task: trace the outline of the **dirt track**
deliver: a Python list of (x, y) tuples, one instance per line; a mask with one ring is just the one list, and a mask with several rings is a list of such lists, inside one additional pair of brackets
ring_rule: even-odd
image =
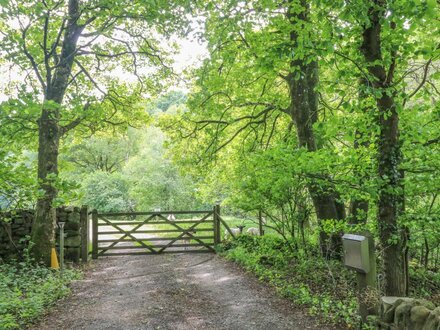
[(284, 329), (331, 329), (316, 324), (311, 318), (285, 300), (277, 297), (271, 289), (260, 283), (250, 274), (245, 273), (235, 265), (212, 254), (165, 254), (161, 255), (113, 257), (100, 258), (93, 266), (84, 279), (73, 284), (73, 294), (59, 304), (41, 323), (36, 325), (33, 329), (175, 329), (263, 329), (267, 330)]

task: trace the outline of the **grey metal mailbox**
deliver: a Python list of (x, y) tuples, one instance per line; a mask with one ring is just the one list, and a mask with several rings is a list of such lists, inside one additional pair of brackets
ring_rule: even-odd
[(355, 270), (362, 273), (369, 273), (370, 269), (369, 253), (368, 238), (364, 236), (351, 234), (344, 234), (342, 238), (343, 243), (344, 259), (345, 266), (346, 266)]

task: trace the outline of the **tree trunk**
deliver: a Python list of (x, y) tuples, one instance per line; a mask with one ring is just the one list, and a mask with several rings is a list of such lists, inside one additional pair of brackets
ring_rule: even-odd
[[(299, 148), (306, 148), (310, 153), (319, 150), (313, 130), (313, 125), (318, 119), (318, 96), (316, 90), (319, 74), (317, 60), (308, 62), (297, 59), (293, 59), (290, 64), (292, 71), (288, 76), (286, 80), (289, 86), (290, 98), (290, 111), (292, 119), (296, 127)], [(345, 218), (345, 205), (339, 201), (339, 197), (330, 179), (327, 175), (323, 175), (319, 183), (316, 179), (312, 179), (308, 185), (308, 189), (311, 196), (318, 220), (320, 223), (324, 220), (340, 220)], [(321, 229), (320, 234), (320, 245), (321, 253), (327, 257), (340, 257), (342, 246), (340, 234), (336, 233), (329, 235)], [(289, 22), (300, 21), (308, 22), (308, 6), (306, 1), (301, 1), (301, 5), (305, 9), (299, 13), (292, 12), (294, 9), (289, 9), (287, 16)], [(290, 38), (293, 48), (297, 47), (298, 34), (295, 29), (290, 34)]]
[(434, 265), (434, 271), (437, 271), (438, 270), (437, 266), (438, 268), (438, 264), (440, 252), (440, 247), (437, 247), (436, 251), (436, 255)]
[[(398, 196), (402, 188), (400, 174), (398, 167), (401, 161), (400, 154), (400, 145), (398, 137), (398, 116), (392, 98), (384, 94), (378, 101), (378, 106), (380, 114), (380, 126), (381, 130), (378, 148), (379, 153), (378, 158), (379, 178), (383, 180), (379, 195), (378, 211), (379, 233), (384, 252), (383, 256), (384, 264), (385, 282), (386, 286), (385, 293), (388, 295), (401, 296), (405, 294), (406, 290), (406, 284), (404, 266), (404, 248), (402, 241), (401, 233), (398, 226), (398, 219), (399, 203), (402, 199)], [(387, 113), (391, 109), (391, 116)]]
[(36, 214), (35, 220), (32, 229), (33, 254), (36, 260), (42, 261), (46, 264), (50, 264), (50, 258), (51, 248), (55, 246), (54, 238), (56, 221), (55, 209), (51, 206), (57, 194), (57, 191), (54, 184), (58, 174), (59, 127), (58, 124), (59, 118), (58, 111), (43, 109), (39, 122), (38, 174), (38, 178), (43, 194), (37, 201)]
[(383, 257), (385, 294), (392, 296), (404, 296), (406, 291), (406, 284), (404, 266), (404, 248), (401, 233), (398, 227), (398, 214), (403, 197), (401, 174), (399, 170), (399, 165), (401, 161), (401, 155), (399, 137), (399, 118), (393, 96), (390, 91), (394, 67), (388, 72), (382, 64), (381, 43), (381, 21), (386, 11), (384, 0), (374, 0), (368, 12), (370, 21), (368, 26), (364, 26), (361, 50), (368, 64), (368, 69), (372, 81), (371, 83), (378, 93), (374, 94), (378, 111), (377, 118), (377, 124), (380, 129), (378, 145), (378, 176), (382, 181), (379, 192), (378, 209), (378, 226), (380, 241), (383, 247)]
[(427, 271), (428, 270), (429, 264), (429, 258), (430, 250), (428, 241), (425, 235), (424, 237), (425, 250), (424, 259), (424, 267)]
[(84, 27), (77, 24), (80, 15), (79, 0), (69, 0), (68, 7), (68, 17), (61, 50), (60, 58), (52, 79), (48, 79), (51, 75), (47, 74), (47, 85), (45, 89), (45, 99), (39, 120), (38, 177), (40, 187), (43, 193), (37, 200), (36, 214), (31, 233), (31, 240), (33, 244), (32, 253), (37, 260), (49, 265), (51, 249), (55, 244), (54, 237), (56, 222), (55, 210), (53, 206), (53, 202), (57, 195), (57, 190), (55, 184), (58, 177), (58, 161), (59, 143), (62, 132), (59, 125), (61, 107), (71, 73), (76, 51), (76, 47), (79, 36)]

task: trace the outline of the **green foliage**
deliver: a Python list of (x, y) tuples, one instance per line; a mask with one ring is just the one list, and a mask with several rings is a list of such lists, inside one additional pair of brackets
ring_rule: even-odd
[[(201, 208), (200, 202), (195, 196), (195, 190), (193, 178), (181, 172), (171, 160), (165, 148), (167, 138), (154, 122), (148, 126), (144, 125), (138, 129), (131, 128), (122, 133), (96, 135), (87, 139), (83, 139), (76, 143), (74, 139), (68, 139), (64, 154), (62, 158), (62, 176), (64, 180), (77, 182), (78, 186), (75, 191), (81, 196), (80, 200), (82, 204), (86, 204), (103, 212), (117, 211), (150, 210), (157, 208), (164, 210), (189, 209)], [(182, 106), (186, 96), (180, 92), (170, 92), (150, 102), (146, 106), (148, 112), (156, 118), (162, 115), (172, 115), (173, 111)]]
[(147, 107), (150, 114), (167, 113), (174, 113), (178, 107), (182, 105), (186, 102), (187, 96), (186, 94), (180, 91), (171, 91), (160, 97), (153, 102)]
[(410, 269), (410, 296), (417, 297), (421, 297), (431, 301), (438, 307), (440, 304), (440, 272), (430, 271), (416, 265), (412, 265)]
[[(222, 1), (211, 0), (207, 3), (205, 33), (210, 56), (201, 67), (193, 71), (195, 82), (187, 101), (188, 109), (163, 118), (162, 126), (170, 137), (170, 148), (179, 167), (196, 178), (198, 194), (206, 201), (220, 200), (230, 208), (239, 208), (252, 212), (260, 210), (280, 224), (279, 231), (287, 240), (298, 234), (298, 230), (305, 229), (305, 239), (301, 246), (314, 245), (319, 229), (329, 233), (350, 229), (345, 221), (335, 222), (328, 218), (317, 225), (312, 199), (306, 194), (311, 182), (321, 192), (335, 190), (348, 213), (346, 220), (356, 220), (350, 205), (356, 201), (364, 201), (369, 207), (361, 218), (367, 220), (365, 225), (377, 238), (381, 229), (379, 209), (381, 192), (387, 193), (393, 203), (402, 198), (404, 208), (399, 207), (392, 242), (404, 242), (398, 232), (409, 231), (409, 255), (427, 269), (438, 271), (440, 242), (439, 213), (439, 107), (440, 103), (438, 65), (440, 55), (438, 26), (439, 4), (433, 1), (385, 2), (381, 4), (381, 60), (368, 64), (362, 51), (363, 30), (371, 25), (369, 14), (370, 1), (357, 0), (348, 4), (343, 1), (308, 1), (308, 17), (291, 20), (286, 17), (288, 13), (297, 13), (304, 9), (296, 1), (280, 4), (257, 0), (242, 2), (234, 0)], [(298, 146), (295, 129), (295, 116), (290, 105), (296, 103), (289, 88), (290, 77), (296, 81), (304, 79), (303, 67), (315, 59), (319, 65), (319, 81), (315, 89), (319, 96), (318, 112), (311, 117), (317, 150), (312, 152)], [(390, 109), (380, 116), (377, 102), (384, 94), (392, 98), (399, 116), (399, 145), (401, 155), (392, 155), (393, 171), (380, 176), (378, 159), (382, 133), (391, 127), (381, 125), (381, 120), (388, 120)], [(383, 67), (389, 81), (380, 84), (371, 73), (372, 66)], [(379, 242), (382, 253), (391, 240)], [(296, 41), (289, 40), (293, 31), (297, 36)], [(401, 185), (394, 181), (404, 175)]]
[(115, 136), (111, 137), (103, 135), (105, 136), (95, 136), (83, 140), (77, 144), (69, 144), (70, 148), (66, 152), (62, 159), (71, 164), (73, 168), (80, 173), (89, 173), (95, 171), (101, 171), (110, 173), (114, 173), (116, 171), (120, 171), (124, 162), (132, 153), (133, 147), (131, 141), (124, 136)]
[(161, 208), (162, 210), (189, 209), (198, 207), (197, 202), (194, 198), (194, 188), (193, 183), (190, 178), (183, 173), (180, 173), (176, 166), (171, 162), (164, 148), (165, 136), (159, 128), (151, 126), (143, 131), (138, 131), (136, 136), (139, 147), (138, 152), (126, 162), (125, 166), (122, 172), (130, 183), (130, 195), (136, 202), (136, 208), (139, 210), (150, 210), (156, 208)]
[(49, 307), (56, 303), (57, 300), (69, 294), (70, 291), (68, 287), (69, 283), (80, 278), (80, 272), (68, 269), (62, 272), (49, 269), (39, 265), (28, 259), (24, 261), (6, 264), (0, 264), (0, 329), (22, 329), (36, 320), (44, 314)]
[[(420, 289), (412, 285), (412, 295), (433, 296), (438, 288), (440, 237), (439, 167), (440, 161), (439, 24), (439, 3), (431, 0), (381, 2), (381, 60), (367, 62), (361, 47), (364, 30), (372, 24), (369, 16), (371, 1), (308, 0), (308, 16), (289, 20), (288, 15), (304, 11), (299, 1), (277, 2), (262, 0), (209, 0), (197, 5), (184, 1), (138, 1), (100, 2), (81, 12), (80, 24), (88, 24), (72, 68), (73, 81), (67, 87), (64, 105), (45, 102), (47, 108), (61, 110), (59, 125), (66, 128), (75, 123), (75, 131), (67, 131), (62, 142), (61, 180), (49, 176), (51, 183), (61, 191), (57, 204), (76, 198), (62, 192), (78, 191), (82, 202), (103, 211), (197, 208), (220, 200), (225, 210), (238, 210), (252, 214), (262, 211), (267, 220), (266, 229), (278, 237), (242, 237), (226, 244), (227, 254), (279, 288), (282, 293), (337, 321), (352, 325), (356, 323), (352, 278), (339, 264), (322, 260), (315, 251), (319, 234), (368, 229), (378, 238), (380, 194), (386, 191), (394, 204), (399, 201), (398, 220), (390, 239), (378, 242), (380, 251), (387, 251), (386, 244), (403, 240), (396, 232), (407, 232), (412, 281), (425, 283)], [(39, 84), (37, 70), (44, 81), (56, 63), (61, 46), (57, 44), (51, 57), (40, 50), (57, 39), (66, 12), (53, 1), (47, 1), (32, 7), (30, 1), (5, 2), (0, 11), (4, 59), (26, 73), (26, 82), (13, 80), (0, 88), (10, 99), (0, 104), (0, 204), (3, 208), (31, 205), (40, 194), (34, 181), (37, 120), (41, 112), (44, 90)], [(210, 56), (197, 68), (189, 72), (193, 79), (190, 93), (169, 92), (145, 103), (142, 97), (150, 97), (169, 86), (172, 45), (165, 47), (159, 36), (168, 38), (189, 24), (189, 13), (196, 5), (204, 29), (202, 37), (206, 42)], [(304, 68), (314, 60), (318, 65), (316, 91), (318, 98), (317, 112), (310, 115), (316, 147), (313, 151), (298, 145), (294, 107), (298, 101), (292, 96), (291, 83), (304, 80)], [(391, 172), (379, 176), (378, 156), (382, 133), (390, 127), (381, 124), (391, 115), (390, 109), (379, 114), (377, 101), (385, 95), (391, 97), (399, 118), (399, 155), (390, 155), (393, 165)], [(334, 193), (349, 213), (345, 220), (324, 219), (318, 223), (308, 188), (312, 185), (320, 192)], [(362, 218), (367, 222), (354, 228), (344, 221), (356, 219), (348, 205), (362, 200), (369, 205)], [(371, 73), (374, 68), (385, 68), (387, 83), (379, 82)], [(25, 29), (14, 21), (18, 18), (29, 18), (30, 25)], [(84, 137), (99, 130), (107, 132), (90, 138)], [(121, 70), (128, 80), (117, 79)], [(25, 50), (35, 59), (36, 70)], [(47, 33), (41, 31), (48, 18)], [(394, 183), (402, 174), (402, 185)], [(71, 181), (81, 184), (72, 188)], [(133, 57), (132, 50), (141, 51)], [(93, 2), (83, 1), (85, 7)]]
[(14, 151), (0, 150), (0, 209), (6, 210), (4, 209), (24, 208), (32, 206), (35, 198), (38, 194), (37, 182), (34, 176), (28, 175), (34, 171), (35, 171), (35, 163), (33, 155), (29, 153), (21, 153)]
[(134, 209), (134, 205), (133, 201), (129, 199), (128, 189), (128, 183), (124, 177), (119, 173), (114, 173), (114, 174), (98, 171), (88, 175), (83, 183), (82, 187), (84, 194), (82, 201), (84, 205), (87, 205), (102, 212), (106, 212), (129, 211)]

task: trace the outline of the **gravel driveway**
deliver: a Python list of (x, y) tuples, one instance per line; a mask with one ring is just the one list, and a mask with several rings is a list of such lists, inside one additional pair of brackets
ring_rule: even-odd
[(32, 329), (177, 329), (263, 329), (267, 330), (284, 329), (331, 329), (324, 326), (318, 326), (315, 321), (287, 301), (276, 296), (272, 289), (259, 282), (255, 277), (242, 271), (239, 267), (213, 254), (198, 254), (181, 253), (140, 256), (106, 257), (96, 260), (83, 280), (75, 282), (72, 286), (73, 294), (59, 303), (42, 322), (36, 325)]

